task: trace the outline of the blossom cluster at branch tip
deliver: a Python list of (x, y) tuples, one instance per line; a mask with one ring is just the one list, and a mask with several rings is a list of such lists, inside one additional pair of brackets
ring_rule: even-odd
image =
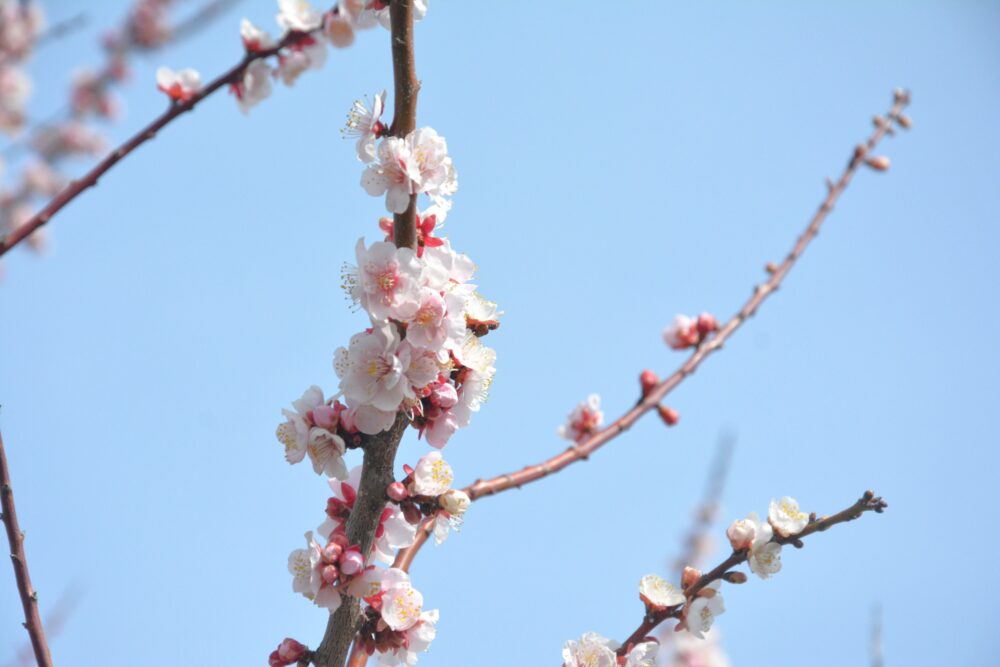
[(566, 423), (558, 428), (557, 433), (564, 438), (579, 443), (585, 440), (593, 434), (597, 432), (603, 423), (604, 415), (600, 408), (600, 396), (596, 394), (590, 394), (586, 400), (579, 403), (567, 417)]
[(659, 646), (655, 640), (649, 639), (629, 648), (623, 657), (617, 655), (621, 645), (596, 633), (585, 633), (580, 639), (567, 641), (562, 651), (564, 667), (654, 667)]
[(173, 101), (182, 103), (191, 101), (201, 88), (201, 76), (196, 70), (190, 68), (177, 71), (172, 70), (166, 67), (160, 67), (156, 72), (157, 87)]
[(681, 314), (676, 315), (673, 321), (663, 331), (664, 342), (673, 349), (678, 350), (699, 346), (708, 336), (718, 330), (719, 326), (715, 317), (708, 313), (703, 313), (694, 318)]

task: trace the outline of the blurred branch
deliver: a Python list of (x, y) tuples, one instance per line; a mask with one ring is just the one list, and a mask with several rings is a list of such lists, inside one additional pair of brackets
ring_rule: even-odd
[(28, 220), (5, 236), (0, 237), (0, 257), (44, 225), (63, 208), (86, 190), (97, 185), (99, 178), (123, 158), (157, 135), (160, 130), (181, 115), (194, 109), (197, 104), (227, 84), (233, 83), (242, 77), (247, 67), (254, 61), (274, 56), (284, 48), (308, 38), (310, 33), (290, 32), (272, 48), (245, 54), (241, 61), (227, 71), (210, 82), (186, 102), (172, 102), (167, 110), (118, 147), (80, 178), (71, 182), (55, 198)]
[[(53, 607), (45, 616), (44, 623), (46, 630), (47, 639), (51, 640), (59, 635), (76, 606), (79, 598), (79, 592), (76, 586), (72, 586), (61, 595)], [(30, 667), (35, 664), (33, 649), (30, 643), (19, 648), (14, 662), (9, 664), (24, 667)]]
[(52, 667), (52, 661), (38, 609), (37, 592), (32, 588), (24, 547), (24, 535), (19, 525), (14, 502), (10, 476), (2, 435), (0, 433), (0, 506), (2, 506), (3, 520), (11, 552), (11, 556), (18, 590), (26, 619), (24, 625), (30, 637), (36, 662), (39, 667)]
[(872, 611), (871, 640), (870, 648), (871, 652), (871, 667), (884, 667), (884, 661), (882, 635), (882, 610), (881, 605), (876, 605)]
[(36, 48), (49, 44), (75, 31), (84, 27), (89, 21), (89, 16), (85, 12), (81, 12), (71, 17), (53, 24), (38, 37), (35, 43)]
[[(694, 373), (703, 361), (722, 348), (731, 335), (753, 316), (770, 295), (778, 290), (786, 276), (819, 232), (821, 226), (860, 166), (867, 165), (876, 170), (883, 171), (888, 168), (888, 159), (868, 157), (870, 153), (885, 135), (892, 132), (892, 123), (908, 124), (908, 120), (899, 121), (910, 100), (909, 92), (896, 90), (892, 107), (885, 118), (880, 117), (867, 141), (855, 148), (842, 174), (836, 182), (827, 179), (827, 195), (785, 259), (779, 264), (768, 263), (767, 268), (770, 277), (765, 282), (756, 286), (752, 295), (736, 314), (722, 326), (714, 336), (703, 342), (675, 372), (650, 390), (636, 405), (604, 429), (543, 462), (487, 480), (480, 479), (463, 489), (472, 501), (523, 486), (558, 472), (573, 463), (583, 460), (627, 430), (643, 415), (658, 407), (663, 398)], [(437, 515), (432, 514), (422, 523), (414, 544), (397, 555), (393, 566), (407, 570), (428, 538)]]

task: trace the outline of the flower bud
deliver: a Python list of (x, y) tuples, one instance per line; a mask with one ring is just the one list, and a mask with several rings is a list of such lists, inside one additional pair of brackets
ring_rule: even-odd
[(313, 420), (316, 426), (334, 432), (338, 421), (336, 412), (333, 407), (326, 405), (322, 405), (312, 409)]
[(734, 521), (729, 527), (726, 532), (728, 538), (734, 551), (742, 550), (750, 547), (755, 539), (757, 534), (756, 527), (752, 521), (742, 519)]
[(301, 660), (308, 649), (303, 645), (295, 640), (290, 638), (286, 638), (279, 645), (277, 649), (270, 654), (269, 659), (269, 667), (285, 667)]
[(693, 585), (700, 579), (702, 575), (701, 571), (689, 566), (688, 566), (683, 569), (681, 580), (682, 587), (686, 589)]
[(906, 129), (910, 129), (912, 126), (912, 121), (910, 117), (904, 114), (900, 114), (900, 115), (896, 117), (897, 122), (902, 128)]
[(735, 571), (731, 571), (724, 574), (723, 577), (727, 582), (734, 584), (742, 584), (746, 582), (748, 578), (744, 572)]
[(392, 482), (387, 488), (387, 496), (394, 501), (399, 502), (406, 499), (409, 496), (405, 486), (399, 482)]
[(340, 558), (340, 568), (343, 573), (348, 576), (356, 574), (364, 568), (364, 559), (359, 550), (352, 548), (344, 552)]
[(337, 566), (333, 564), (328, 564), (322, 568), (321, 575), (324, 582), (328, 584), (332, 584), (339, 578), (339, 572)]
[(640, 382), (643, 398), (659, 383), (659, 378), (653, 371), (646, 369), (640, 375)]
[(679, 422), (680, 416), (678, 412), (672, 408), (661, 405), (658, 407), (658, 411), (661, 418), (667, 426), (674, 426)]
[(703, 337), (718, 330), (718, 323), (715, 317), (709, 313), (701, 313), (698, 317), (696, 323), (697, 329), (699, 333)]
[(439, 497), (438, 501), (440, 506), (451, 515), (457, 517), (461, 517), (466, 511), (471, 503), (469, 496), (461, 490), (451, 489)]
[(337, 562), (340, 556), (343, 551), (343, 547), (339, 544), (335, 542), (330, 542), (322, 549), (322, 557), (324, 562), (332, 564)]
[(866, 160), (865, 164), (871, 168), (878, 171), (887, 171), (890, 166), (890, 161), (888, 157), (884, 156), (876, 156)]

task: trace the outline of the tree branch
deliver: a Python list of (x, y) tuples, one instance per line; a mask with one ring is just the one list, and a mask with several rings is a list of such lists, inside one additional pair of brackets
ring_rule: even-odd
[[(527, 466), (519, 471), (500, 475), (488, 480), (480, 479), (462, 489), (473, 501), (540, 480), (580, 460), (585, 460), (597, 450), (630, 428), (640, 417), (657, 407), (666, 396), (697, 370), (701, 363), (713, 353), (720, 350), (732, 334), (754, 315), (762, 303), (772, 294), (778, 290), (786, 276), (814, 238), (839, 197), (848, 186), (859, 166), (865, 163), (869, 153), (887, 133), (892, 132), (892, 123), (899, 122), (902, 112), (910, 101), (909, 92), (896, 91), (893, 105), (886, 118), (879, 118), (874, 130), (865, 143), (857, 146), (839, 179), (835, 182), (827, 180), (828, 194), (785, 259), (778, 265), (768, 264), (769, 279), (755, 287), (753, 294), (734, 316), (723, 325), (715, 335), (700, 345), (690, 357), (671, 375), (654, 387), (632, 408), (608, 426), (585, 440), (540, 463)], [(398, 554), (393, 566), (408, 570), (417, 553), (427, 540), (435, 519), (433, 514), (421, 524), (415, 543)]]
[[(810, 523), (797, 535), (785, 537), (776, 532), (770, 541), (782, 545), (791, 544), (797, 548), (804, 546), (801, 540), (814, 533), (824, 531), (835, 525), (859, 518), (863, 513), (871, 511), (881, 514), (888, 505), (871, 491), (867, 491), (853, 505), (831, 516), (820, 518), (810, 517)], [(618, 651), (618, 655), (625, 655), (633, 647), (644, 640), (657, 625), (670, 618), (681, 618), (684, 603), (658, 611), (648, 612), (639, 626), (625, 641)], [(694, 599), (700, 591), (712, 583), (721, 579), (732, 568), (748, 560), (749, 556), (749, 548), (732, 552), (729, 557), (709, 572), (703, 575), (693, 584), (683, 591), (688, 602)]]
[[(361, 543), (362, 554), (368, 554), (378, 522), (386, 501), (386, 487), (394, 481), (394, 463), (396, 451), (409, 420), (400, 412), (392, 429), (375, 437), (375, 447), (366, 444), (360, 485), (357, 498), (348, 522), (347, 532), (350, 543)], [(392, 0), (390, 4), (391, 42), (395, 89), (395, 108), (391, 134), (401, 138), (415, 130), (417, 95), (420, 86), (415, 73), (413, 38), (414, 18), (412, 0)], [(348, 650), (359, 628), (362, 617), (358, 600), (347, 596), (344, 601), (331, 617), (322, 642), (312, 660), (319, 667), (343, 667)], [(416, 195), (411, 195), (409, 206), (405, 212), (394, 216), (393, 239), (397, 247), (416, 249)], [(352, 665), (363, 664), (367, 661), (366, 653), (355, 650), (352, 656)]]
[[(414, 41), (413, 37), (414, 21), (412, 0), (393, 0), (389, 5), (391, 25), (391, 44), (395, 87), (394, 116), (390, 132), (392, 136), (404, 138), (416, 128), (416, 106), (420, 84), (416, 76), (414, 54)], [(398, 247), (416, 248), (416, 206), (417, 194), (412, 194), (408, 208), (403, 213), (394, 215), (393, 233), (395, 242)]]
[[(360, 545), (361, 553), (367, 556), (370, 552), (382, 512), (387, 502), (386, 489), (394, 480), (394, 464), (396, 452), (403, 435), (409, 423), (409, 419), (404, 412), (399, 412), (391, 429), (365, 439), (362, 472), (356, 499), (346, 526), (346, 532), (349, 543)], [(319, 667), (342, 667), (354, 637), (359, 628), (362, 617), (358, 599), (344, 595), (342, 604), (330, 617), (323, 639), (313, 658), (313, 663)]]
[(247, 67), (254, 61), (274, 56), (282, 49), (305, 39), (311, 33), (289, 32), (277, 45), (270, 49), (246, 54), (240, 62), (210, 82), (186, 102), (172, 102), (166, 111), (118, 147), (80, 178), (72, 181), (49, 203), (23, 224), (0, 238), (0, 257), (48, 222), (58, 212), (86, 190), (97, 185), (99, 178), (123, 158), (154, 137), (165, 126), (186, 112), (193, 110), (197, 104), (227, 84), (234, 83), (241, 79)]
[(52, 667), (52, 661), (38, 609), (37, 594), (31, 583), (23, 544), (24, 535), (19, 526), (14, 501), (8, 465), (4, 448), (2, 434), (0, 434), (0, 506), (2, 506), (3, 520), (11, 552), (11, 557), (18, 589), (21, 599), (26, 621), (24, 625), (29, 634), (34, 652), (36, 662), (39, 667)]

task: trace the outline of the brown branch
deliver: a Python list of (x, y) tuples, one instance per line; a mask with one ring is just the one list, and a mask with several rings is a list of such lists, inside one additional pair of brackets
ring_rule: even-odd
[[(404, 412), (399, 412), (391, 429), (365, 439), (362, 472), (356, 499), (346, 526), (346, 533), (350, 544), (358, 544), (363, 554), (370, 554), (379, 520), (387, 501), (386, 489), (394, 480), (394, 467), (395, 455), (403, 435), (410, 421)], [(322, 642), (313, 657), (313, 663), (319, 667), (342, 667), (362, 619), (359, 602), (356, 598), (344, 596), (341, 605), (330, 617)]]
[(193, 110), (198, 103), (227, 84), (234, 83), (241, 79), (246, 69), (252, 62), (276, 55), (281, 49), (299, 42), (311, 33), (290, 32), (273, 48), (244, 55), (240, 62), (202, 88), (188, 102), (172, 102), (166, 111), (118, 147), (80, 178), (72, 181), (57, 196), (25, 223), (0, 238), (0, 257), (46, 223), (58, 212), (86, 190), (97, 185), (99, 178), (123, 158), (154, 137), (165, 126), (186, 112)]
[(24, 624), (30, 637), (38, 667), (52, 667), (52, 662), (38, 608), (37, 595), (31, 584), (24, 547), (24, 535), (19, 526), (15, 508), (8, 465), (3, 444), (2, 434), (0, 434), (0, 502), (16, 580), (26, 620)]
[[(818, 518), (814, 515), (810, 517), (810, 523), (797, 535), (784, 537), (776, 532), (770, 541), (782, 545), (790, 544), (798, 548), (804, 546), (802, 539), (814, 533), (824, 531), (835, 525), (859, 518), (863, 513), (871, 511), (881, 514), (888, 505), (871, 491), (866, 491), (853, 505), (831, 516)], [(640, 643), (661, 623), (670, 618), (681, 619), (684, 603), (657, 611), (648, 612), (639, 626), (626, 640), (618, 651), (618, 655), (625, 655), (631, 648)], [(704, 574), (683, 592), (688, 602), (692, 601), (698, 593), (712, 583), (720, 580), (734, 567), (748, 560), (749, 556), (749, 548), (734, 552), (721, 563), (709, 572)]]
[(363, 667), (367, 664), (367, 660), (369, 656), (361, 644), (355, 643), (353, 647), (349, 658), (347, 667)]
[[(416, 106), (420, 83), (416, 76), (414, 54), (414, 41), (413, 37), (414, 23), (412, 0), (393, 0), (389, 5), (391, 25), (391, 45), (395, 87), (394, 116), (390, 132), (395, 137), (404, 138), (416, 128)], [(412, 194), (408, 208), (403, 213), (394, 215), (394, 241), (398, 247), (407, 247), (415, 249), (417, 244), (416, 229), (416, 218), (417, 194)]]
[[(827, 195), (783, 262), (778, 265), (768, 265), (769, 279), (756, 287), (752, 295), (737, 313), (721, 327), (715, 335), (701, 344), (687, 360), (671, 375), (657, 385), (631, 409), (604, 429), (541, 463), (527, 466), (519, 471), (500, 475), (488, 480), (478, 480), (462, 490), (473, 500), (492, 495), (540, 480), (578, 461), (586, 460), (590, 455), (628, 429), (643, 415), (656, 408), (667, 395), (697, 370), (701, 363), (713, 353), (721, 349), (730, 336), (755, 314), (760, 305), (773, 293), (777, 291), (785, 277), (813, 239), (841, 194), (847, 187), (859, 166), (865, 163), (867, 155), (891, 129), (891, 124), (899, 121), (903, 110), (910, 102), (909, 92), (896, 91), (893, 105), (886, 118), (879, 122), (865, 143), (856, 147), (840, 178), (835, 182), (827, 181)], [(423, 522), (415, 544), (397, 554), (394, 566), (408, 569), (416, 554), (426, 541), (433, 524), (433, 515)]]

